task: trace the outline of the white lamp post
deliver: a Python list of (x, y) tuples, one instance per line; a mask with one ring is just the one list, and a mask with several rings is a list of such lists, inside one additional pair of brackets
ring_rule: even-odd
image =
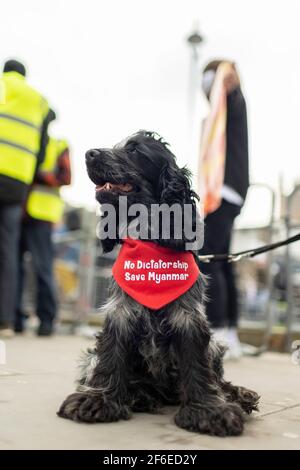
[(199, 101), (198, 95), (200, 84), (200, 71), (199, 67), (200, 47), (203, 43), (204, 39), (196, 27), (188, 37), (187, 42), (190, 47), (191, 54), (190, 57), (188, 93), (188, 117), (187, 121), (188, 127), (187, 131), (188, 145), (188, 166), (196, 177), (199, 147), (200, 125), (199, 119), (197, 119), (197, 105)]

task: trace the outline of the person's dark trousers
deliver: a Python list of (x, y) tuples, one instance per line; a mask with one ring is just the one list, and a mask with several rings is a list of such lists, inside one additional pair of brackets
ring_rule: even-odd
[(22, 208), (20, 204), (0, 204), (0, 328), (13, 328), (14, 322), (16, 304), (17, 290), (18, 266), (18, 254), (19, 242)]
[(52, 239), (52, 226), (50, 223), (32, 219), (27, 219), (22, 223), (20, 243), (19, 278), (19, 285), (18, 306), (16, 314), (16, 331), (21, 331), (23, 327), (23, 321), (25, 317), (22, 307), (22, 298), (24, 282), (24, 253), (30, 252), (32, 260), (33, 271), (36, 278), (36, 313), (42, 325), (47, 325), (51, 327), (56, 316), (57, 308), (55, 285), (53, 273), (53, 261), (54, 249)]
[[(227, 327), (236, 327), (238, 320), (238, 301), (234, 267), (233, 263), (221, 262), (212, 262), (210, 263), (201, 263), (201, 271), (209, 276), (207, 292), (208, 300), (206, 308), (206, 313), (210, 323), (213, 328)], [(204, 239), (204, 244), (200, 254), (218, 254), (229, 253), (232, 232), (234, 220), (240, 212), (241, 208), (222, 199), (222, 205), (214, 212), (210, 214), (205, 218)]]

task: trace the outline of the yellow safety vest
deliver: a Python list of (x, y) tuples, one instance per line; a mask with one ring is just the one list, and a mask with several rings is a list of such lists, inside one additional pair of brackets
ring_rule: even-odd
[[(34, 184), (28, 198), (26, 209), (27, 213), (34, 219), (56, 223), (61, 219), (63, 212), (64, 205), (59, 193), (59, 189), (44, 185)], [(44, 160), (39, 168), (38, 173), (52, 173), (55, 171), (57, 160), (64, 150), (68, 148), (68, 144), (64, 141), (50, 138), (47, 146)]]
[(0, 78), (0, 104), (5, 104), (5, 94), (4, 83), (2, 78)]
[(49, 110), (48, 102), (35, 90), (28, 85), (22, 75), (16, 72), (5, 72), (1, 78), (2, 98), (0, 105), (0, 174), (16, 179), (28, 185), (31, 183), (35, 172), (37, 154), (40, 148), (41, 130), (42, 124)]

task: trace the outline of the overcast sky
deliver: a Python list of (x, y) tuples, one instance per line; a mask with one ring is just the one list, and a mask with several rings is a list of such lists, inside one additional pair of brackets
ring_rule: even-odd
[(1, 3), (0, 52), (1, 59), (15, 56), (26, 61), (30, 83), (42, 92), (57, 111), (59, 119), (53, 126), (53, 134), (66, 138), (71, 142), (74, 172), (73, 184), (63, 192), (67, 200), (78, 204), (93, 205), (94, 189), (86, 177), (83, 157), (87, 148), (113, 145), (127, 135), (141, 128), (156, 130), (169, 141), (180, 162), (195, 167), (188, 154), (188, 98), (190, 51), (186, 43), (186, 38), (197, 21), (205, 38), (199, 62), (203, 63), (216, 56), (224, 56), (236, 60), (242, 77), (244, 92), (248, 103), (251, 159), (251, 179), (276, 186), (280, 172), (284, 176), (286, 188), (296, 179), (300, 180), (299, 151), (300, 63), (300, 0), (153, 0), (149, 1), (141, 0), (10, 0)]

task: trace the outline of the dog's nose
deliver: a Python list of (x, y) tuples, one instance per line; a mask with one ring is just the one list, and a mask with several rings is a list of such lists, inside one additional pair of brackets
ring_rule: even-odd
[(87, 163), (91, 163), (96, 157), (100, 155), (100, 150), (96, 149), (92, 149), (88, 151), (87, 151), (85, 156), (86, 160)]

